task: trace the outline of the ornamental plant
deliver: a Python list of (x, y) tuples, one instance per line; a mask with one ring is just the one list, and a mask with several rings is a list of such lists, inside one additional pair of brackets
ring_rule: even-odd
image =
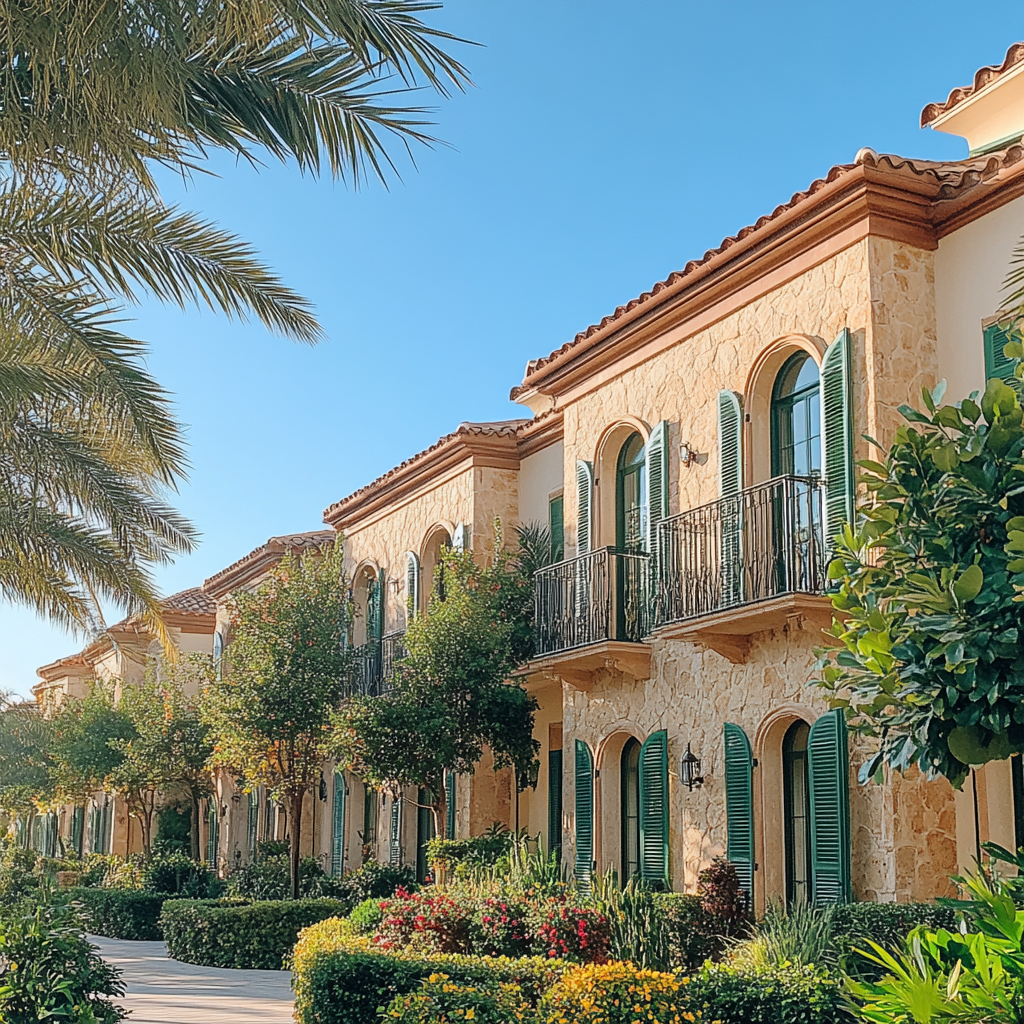
[(446, 892), (430, 890), (420, 893), (411, 893), (400, 887), (393, 898), (380, 903), (382, 918), (374, 937), (375, 944), (386, 949), (410, 947), (436, 953), (465, 953), (471, 951), (471, 923), (473, 912), (472, 903), (465, 899), (459, 899)]
[(419, 990), (410, 994), (396, 996), (384, 1012), (384, 1021), (400, 1024), (454, 1024), (465, 1021), (472, 1021), (476, 1024), (510, 1024), (514, 1022), (537, 1022), (536, 1012), (525, 1002), (520, 987), (511, 983), (485, 988), (474, 985), (455, 984), (446, 974), (437, 973), (424, 980)]
[(232, 641), (226, 652), (224, 677), (210, 682), (202, 704), (203, 721), (209, 726), (213, 746), (212, 765), (226, 768), (242, 777), (247, 791), (265, 784), (271, 797), (286, 807), (288, 818), (291, 897), (298, 898), (300, 886), (300, 846), (304, 797), (319, 783), (323, 762), (328, 759), (334, 712), (345, 695), (348, 659), (344, 644), (350, 613), (347, 582), (343, 569), (343, 548), (340, 540), (332, 547), (304, 554), (301, 559), (287, 556), (257, 589), (233, 594)]
[[(860, 462), (867, 494), (856, 529), (847, 527), (837, 540), (836, 556), (829, 569), (836, 618), (831, 631), (839, 647), (822, 653), (820, 683), (836, 707), (846, 707), (852, 730), (877, 739), (877, 751), (861, 768), (861, 779), (880, 778), (884, 766), (903, 771), (915, 765), (930, 775), (943, 775), (959, 788), (971, 767), (1024, 750), (1024, 447), (1024, 412), (1015, 388), (993, 378), (980, 399), (975, 394), (956, 405), (941, 405), (945, 383), (921, 394), (926, 411), (900, 406), (907, 423), (899, 427), (882, 461)], [(1007, 355), (1020, 358), (1021, 345), (1007, 345)]]
[(672, 974), (638, 968), (627, 962), (614, 962), (605, 964), (590, 964), (568, 971), (542, 1001), (540, 1017), (547, 1024), (690, 1024), (703, 1020), (702, 1011), (686, 1009), (684, 988), (687, 980)]
[(611, 937), (611, 927), (606, 916), (593, 908), (576, 906), (563, 897), (554, 897), (541, 902), (534, 910), (534, 948), (538, 954), (554, 958), (563, 958), (576, 961), (600, 963), (607, 961)]

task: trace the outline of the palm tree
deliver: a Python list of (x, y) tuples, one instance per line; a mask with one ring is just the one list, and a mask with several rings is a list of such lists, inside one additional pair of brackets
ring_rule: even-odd
[(181, 480), (187, 467), (180, 429), (171, 414), (167, 396), (141, 365), (145, 345), (117, 331), (118, 310), (108, 301), (111, 293), (133, 301), (141, 289), (178, 305), (202, 303), (236, 316), (254, 315), (272, 329), (301, 341), (316, 341), (320, 330), (304, 299), (289, 290), (238, 239), (179, 210), (128, 198), (104, 200), (23, 184), (0, 190), (0, 596), (31, 606), (63, 626), (91, 631), (103, 622), (100, 607), (105, 599), (144, 616), (157, 634), (163, 636), (158, 598), (149, 569), (193, 548), (196, 530), (169, 506), (163, 495)]
[(141, 614), (165, 641), (151, 569), (195, 545), (196, 531), (164, 499), (186, 471), (182, 439), (165, 394), (142, 366), (143, 345), (119, 332), (113, 296), (133, 302), (141, 290), (178, 305), (203, 304), (239, 318), (254, 315), (270, 328), (300, 341), (317, 341), (321, 331), (306, 301), (282, 285), (245, 244), (186, 213), (161, 206), (149, 168), (155, 162), (190, 173), (213, 148), (224, 148), (254, 163), (260, 149), (317, 174), (325, 164), (334, 176), (354, 182), (394, 167), (381, 139), (431, 143), (421, 107), (388, 105), (387, 98), (425, 83), (441, 96), (468, 83), (467, 71), (438, 45), (455, 37), (424, 25), (417, 16), (440, 5), (419, 0), (20, 0), (0, 8), (0, 175), (6, 168), (6, 184), (0, 191), (0, 596), (29, 605), (64, 626), (90, 630), (101, 624), (104, 599)]
[(422, 82), (443, 96), (469, 82), (465, 68), (438, 45), (455, 37), (425, 25), (417, 16), (441, 5), (418, 0), (40, 0), (20, 0), (0, 10), (0, 158), (28, 177), (56, 171), (65, 177), (123, 182), (125, 175), (151, 188), (147, 164), (154, 160), (179, 168), (204, 155), (211, 147), (226, 148), (250, 160), (257, 148), (283, 159), (291, 154), (302, 168), (317, 172), (325, 162), (334, 175), (357, 181), (367, 170), (381, 177), (391, 163), (381, 139), (389, 135), (408, 142), (431, 142), (422, 106), (393, 106), (389, 100)]

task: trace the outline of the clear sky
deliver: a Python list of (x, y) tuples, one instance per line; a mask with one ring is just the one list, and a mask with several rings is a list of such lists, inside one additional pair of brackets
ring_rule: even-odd
[[(399, 160), (403, 180), (355, 191), (275, 163), (256, 171), (223, 159), (186, 189), (169, 179), (164, 194), (251, 240), (287, 281), (314, 301), (330, 340), (311, 350), (213, 315), (147, 305), (136, 312), (135, 333), (152, 342), (151, 370), (174, 394), (191, 443), (192, 471), (176, 502), (204, 534), (198, 551), (158, 574), (166, 594), (195, 585), (274, 535), (319, 528), (323, 509), (467, 420), (503, 419), (527, 413), (507, 399), (529, 359), (541, 356), (779, 204), (864, 146), (908, 156), (953, 160), (967, 154), (964, 141), (918, 128), (921, 107), (970, 82), (977, 67), (1001, 61), (1009, 44), (1024, 37), (1024, 7), (1019, 0), (992, 0), (976, 7), (959, 0), (862, 0), (858, 3), (634, 0), (448, 0), (432, 22), (484, 45), (458, 48), (476, 87), (436, 107), (437, 133), (449, 146), (416, 152), (417, 168)], [(52, 628), (29, 612), (0, 604), (0, 688), (28, 694), (37, 666), (80, 649), (81, 641)]]

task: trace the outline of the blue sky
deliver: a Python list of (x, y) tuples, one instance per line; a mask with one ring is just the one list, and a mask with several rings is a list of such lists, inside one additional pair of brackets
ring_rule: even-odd
[[(1020, 0), (993, 0), (977, 8), (946, 0), (850, 4), (576, 0), (448, 0), (432, 22), (485, 45), (459, 48), (476, 87), (436, 106), (437, 133), (449, 146), (416, 152), (417, 168), (399, 159), (403, 180), (355, 191), (270, 162), (258, 172), (222, 158), (187, 188), (168, 178), (164, 194), (251, 240), (287, 281), (314, 301), (330, 340), (311, 350), (213, 315), (146, 305), (134, 312), (136, 335), (152, 342), (150, 368), (176, 396), (179, 416), (187, 424), (193, 469), (176, 502), (204, 534), (198, 551), (158, 574), (166, 594), (195, 585), (275, 534), (318, 528), (324, 508), (467, 420), (503, 419), (523, 414), (507, 397), (526, 365), (784, 201), (864, 146), (909, 156), (954, 160), (967, 154), (964, 141), (917, 128), (920, 109), (970, 81), (978, 66), (1000, 62), (1009, 44), (1024, 37)], [(0, 604), (0, 688), (27, 694), (36, 667), (82, 646), (27, 611)]]

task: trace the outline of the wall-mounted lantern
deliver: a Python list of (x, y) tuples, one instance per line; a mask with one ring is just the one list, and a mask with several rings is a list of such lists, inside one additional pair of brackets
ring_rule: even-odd
[(702, 786), (704, 779), (702, 772), (701, 759), (692, 753), (689, 742), (686, 751), (681, 759), (680, 772), (680, 781), (691, 791), (696, 787)]
[(695, 460), (696, 453), (689, 442), (683, 441), (680, 444), (680, 461), (683, 466), (690, 466)]
[(327, 786), (322, 772), (319, 780), (318, 793), (320, 801), (326, 802), (327, 798)]

